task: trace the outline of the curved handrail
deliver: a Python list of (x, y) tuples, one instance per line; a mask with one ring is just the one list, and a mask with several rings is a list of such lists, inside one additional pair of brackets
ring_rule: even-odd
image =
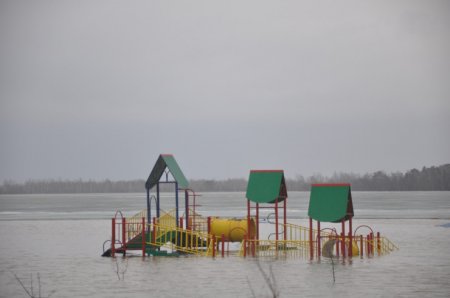
[(366, 225), (361, 225), (359, 226), (355, 229), (353, 237), (357, 238), (356, 237), (356, 233), (358, 229), (364, 227), (368, 228), (371, 232), (372, 234), (374, 233), (372, 228), (370, 226)]
[[(338, 236), (337, 232), (335, 228), (324, 228), (319, 231), (321, 232), (317, 234), (319, 235), (323, 232), (325, 232), (325, 230), (330, 230), (332, 235), (334, 232), (334, 234), (337, 238), (339, 235)], [(326, 236), (331, 236), (329, 235), (328, 235)], [(317, 235), (316, 238), (317, 240)]]
[[(276, 235), (284, 234), (284, 232), (285, 228), (283, 224), (279, 223), (279, 226), (280, 224), (283, 228), (282, 231), (277, 233), (275, 232), (269, 234), (267, 239), (270, 240), (271, 236)], [(276, 223), (271, 221), (270, 218), (270, 216), (275, 215), (275, 213), (269, 213), (266, 218), (267, 222), (271, 224), (276, 224)]]
[(117, 210), (115, 214), (114, 218), (117, 219), (117, 215), (120, 214), (120, 218), (123, 219), (124, 218), (123, 213), (119, 210)]

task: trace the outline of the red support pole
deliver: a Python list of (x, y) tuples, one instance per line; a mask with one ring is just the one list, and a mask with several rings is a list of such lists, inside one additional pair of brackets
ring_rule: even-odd
[(126, 253), (126, 241), (127, 243), (126, 234), (126, 220), (124, 216), (122, 219), (122, 247), (124, 251), (123, 250), (123, 255), (127, 254)]
[(381, 247), (380, 236), (380, 232), (377, 232), (377, 252), (379, 256), (381, 252)]
[(247, 234), (249, 238), (251, 238), (251, 234), (250, 229), (251, 225), (250, 212), (250, 200), (247, 200)]
[(215, 257), (216, 253), (216, 247), (215, 238), (213, 235), (212, 240), (212, 248), (213, 246), (212, 256)]
[(142, 217), (142, 256), (145, 257), (146, 240), (146, 236), (145, 221), (145, 217)]
[(321, 254), (321, 245), (320, 230), (321, 230), (320, 225), (320, 221), (317, 221), (317, 231), (318, 229), (317, 234), (317, 254), (318, 260), (320, 260)]
[(340, 236), (336, 235), (336, 245), (335, 243), (336, 249), (336, 256), (339, 257), (340, 255), (339, 245), (340, 245), (339, 241), (339, 237)]
[(243, 250), (243, 254), (245, 258), (247, 254), (247, 235), (245, 235), (244, 237)]
[(116, 235), (115, 229), (116, 225), (115, 218), (112, 218), (112, 230), (111, 247), (111, 256), (114, 257), (115, 257), (115, 233)]
[(353, 244), (352, 237), (353, 239), (352, 230), (352, 218), (350, 215), (349, 222), (349, 250), (348, 254), (350, 258), (353, 256)]
[(374, 254), (374, 234), (372, 233), (370, 233), (370, 240), (371, 238), (370, 247), (372, 249), (370, 249), (372, 257)]
[(256, 203), (256, 239), (259, 240), (259, 203)]
[(345, 241), (345, 222), (346, 221), (342, 220), (342, 231), (341, 235), (342, 237), (341, 250), (343, 258), (346, 258)]
[(284, 221), (283, 219), (284, 225), (284, 230), (283, 228), (284, 234), (284, 239), (286, 242), (287, 238), (287, 209), (286, 205), (287, 203), (287, 196), (284, 200)]
[(224, 245), (225, 241), (225, 237), (223, 233), (221, 236), (221, 249), (222, 257), (224, 257), (224, 253), (225, 249)]
[(183, 217), (180, 217), (179, 220), (179, 225), (180, 229), (183, 229)]
[(360, 235), (360, 257), (363, 258), (363, 253), (364, 255), (363, 250), (364, 252), (363, 245), (363, 237), (364, 236)]
[(313, 260), (314, 255), (313, 242), (313, 225), (312, 221), (313, 221), (311, 217), (309, 217), (309, 234), (310, 250), (310, 260)]
[(210, 234), (211, 234), (211, 217), (209, 217), (211, 216), (207, 217), (207, 233)]
[(278, 229), (279, 231), (278, 223), (279, 225), (278, 216), (278, 197), (275, 202), (275, 225), (276, 241), (276, 246), (278, 246), (277, 241), (279, 240)]

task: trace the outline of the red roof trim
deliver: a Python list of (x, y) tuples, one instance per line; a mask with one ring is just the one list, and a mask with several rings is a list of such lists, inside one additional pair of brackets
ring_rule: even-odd
[(251, 170), (250, 172), (252, 173), (263, 172), (283, 172), (283, 170)]
[(310, 186), (319, 187), (325, 187), (342, 186), (351, 186), (351, 184), (347, 183), (326, 183), (324, 184), (313, 184)]

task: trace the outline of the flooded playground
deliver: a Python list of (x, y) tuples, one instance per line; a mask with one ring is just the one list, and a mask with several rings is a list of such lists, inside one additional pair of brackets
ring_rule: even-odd
[[(116, 207), (122, 209), (126, 215), (132, 215), (143, 207), (146, 194), (92, 194), (88, 195), (36, 195), (0, 196), (0, 236), (2, 240), (0, 244), (0, 297), (26, 297), (25, 293), (14, 277), (14, 273), (28, 285), (33, 273), (36, 288), (36, 275), (40, 273), (42, 296), (54, 291), (53, 297), (166, 297), (209, 297), (253, 297), (252, 290), (256, 297), (270, 297), (271, 293), (264, 281), (254, 258), (230, 257), (147, 257), (143, 260), (138, 252), (126, 258), (100, 258), (103, 243), (108, 233)], [(367, 224), (383, 232), (398, 245), (400, 249), (386, 256), (361, 259), (357, 257), (349, 261), (335, 263), (336, 282), (333, 283), (331, 262), (326, 259), (311, 262), (304, 258), (272, 258), (259, 260), (266, 273), (272, 267), (280, 297), (330, 297), (357, 296), (380, 297), (385, 296), (408, 297), (448, 297), (450, 290), (448, 279), (450, 272), (450, 260), (447, 255), (450, 244), (450, 228), (442, 226), (450, 222), (450, 192), (352, 192), (355, 212), (354, 225)], [(221, 216), (246, 215), (245, 193), (202, 193), (200, 213)], [(290, 220), (299, 225), (307, 225), (308, 192), (289, 192), (289, 206), (287, 213)]]

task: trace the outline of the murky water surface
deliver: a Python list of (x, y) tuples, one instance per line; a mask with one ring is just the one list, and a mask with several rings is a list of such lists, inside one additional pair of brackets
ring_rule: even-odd
[[(110, 237), (110, 219), (116, 209), (123, 209), (128, 216), (145, 207), (144, 195), (138, 194), (93, 195), (50, 195), (0, 196), (0, 297), (28, 297), (13, 274), (15, 274), (29, 290), (32, 275), (34, 294), (38, 293), (38, 273), (40, 278), (41, 296), (66, 297), (271, 297), (271, 293), (254, 259), (234, 257), (219, 258), (185, 257), (152, 257), (143, 259), (137, 254), (131, 258), (100, 258), (103, 242)], [(399, 246), (400, 250), (386, 256), (367, 259), (354, 258), (351, 262), (340, 262), (334, 265), (336, 282), (333, 281), (331, 261), (313, 262), (298, 258), (263, 259), (259, 262), (266, 273), (273, 272), (279, 297), (450, 297), (450, 289), (450, 192), (352, 192), (355, 211), (354, 227), (365, 224), (382, 233)], [(205, 215), (242, 216), (246, 213), (244, 195), (240, 193), (204, 194), (199, 201), (202, 206), (197, 208)], [(289, 222), (307, 225), (306, 212), (309, 194), (301, 192), (289, 194), (288, 209)], [(170, 209), (175, 204), (169, 196), (163, 204), (163, 208)]]

